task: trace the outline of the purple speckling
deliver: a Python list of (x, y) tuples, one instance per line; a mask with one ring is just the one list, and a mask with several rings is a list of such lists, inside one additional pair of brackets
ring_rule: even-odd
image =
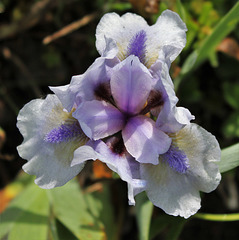
[(58, 127), (53, 129), (47, 134), (46, 135), (44, 139), (46, 142), (53, 143), (57, 143), (66, 142), (70, 140), (75, 137), (80, 136), (78, 135), (82, 134), (82, 131), (77, 121), (72, 124), (63, 124)]
[(143, 30), (142, 30), (136, 34), (136, 35), (131, 38), (133, 39), (131, 39), (127, 49), (127, 56), (132, 55), (136, 55), (143, 64), (145, 57), (145, 51), (146, 45), (145, 47), (146, 37), (146, 32)]
[(163, 156), (164, 160), (168, 163), (171, 168), (180, 173), (185, 173), (189, 167), (188, 160), (188, 159), (185, 153), (177, 147), (172, 145), (171, 145), (169, 149)]

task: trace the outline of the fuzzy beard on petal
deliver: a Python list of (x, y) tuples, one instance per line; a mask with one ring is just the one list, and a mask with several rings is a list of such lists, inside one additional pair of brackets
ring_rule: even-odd
[(141, 164), (140, 167), (141, 179), (143, 179), (147, 182), (145, 190), (151, 202), (156, 206), (162, 209), (167, 213), (171, 215), (187, 218), (194, 214), (199, 210), (201, 200), (199, 191), (210, 192), (214, 190), (220, 182), (221, 176), (216, 163), (220, 160), (220, 147), (215, 137), (204, 129), (195, 124), (189, 124), (177, 133), (170, 135), (172, 139), (172, 144), (168, 152), (159, 157), (160, 162), (156, 166), (149, 164)]
[[(72, 112), (68, 112), (63, 108), (61, 103), (55, 95), (48, 95), (46, 99), (37, 99), (30, 102), (23, 107), (19, 113), (17, 120), (17, 126), (24, 138), (23, 143), (17, 148), (20, 156), (28, 161), (23, 167), (24, 171), (32, 175), (36, 175), (36, 179), (35, 182), (41, 187), (47, 189), (63, 185), (75, 176), (82, 170), (84, 163), (71, 167), (71, 163), (74, 158), (74, 151), (84, 145), (89, 140), (87, 138), (81, 129), (77, 120), (72, 117)], [(89, 156), (89, 159), (95, 156)]]

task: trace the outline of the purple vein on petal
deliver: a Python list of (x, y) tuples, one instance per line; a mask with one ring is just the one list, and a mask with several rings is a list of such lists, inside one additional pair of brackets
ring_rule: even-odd
[(140, 30), (135, 36), (134, 35), (131, 39), (127, 49), (127, 56), (133, 55), (137, 56), (142, 63), (144, 62), (145, 58), (146, 44), (145, 46), (146, 38), (146, 32), (144, 30)]
[(53, 129), (48, 133), (46, 135), (44, 139), (44, 141), (51, 143), (57, 143), (66, 142), (80, 135), (82, 135), (82, 131), (79, 125), (79, 123), (75, 121), (74, 123), (68, 124), (63, 124), (58, 127)]
[(164, 154), (163, 155), (163, 159), (168, 163), (171, 168), (180, 173), (185, 173), (189, 167), (188, 160), (188, 159), (185, 153), (176, 146), (172, 145), (171, 145), (168, 151)]

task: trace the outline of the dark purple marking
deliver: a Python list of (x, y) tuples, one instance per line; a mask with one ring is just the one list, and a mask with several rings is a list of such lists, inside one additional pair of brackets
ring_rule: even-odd
[(94, 93), (94, 94), (97, 100), (104, 100), (108, 102), (111, 102), (112, 100), (111, 93), (110, 84), (108, 83), (101, 83), (95, 88)]
[(118, 155), (123, 155), (126, 151), (125, 145), (124, 144), (123, 139), (120, 135), (120, 137), (113, 137), (113, 138), (110, 143), (110, 148), (112, 152)]
[(80, 127), (78, 122), (74, 122), (73, 124), (63, 124), (56, 128), (55, 128), (52, 130), (47, 134), (46, 135), (44, 139), (46, 142), (53, 143), (57, 143), (66, 142), (72, 139), (73, 138), (78, 136), (82, 134), (82, 131)]
[(176, 146), (171, 145), (168, 151), (164, 154), (163, 153), (163, 157), (167, 163), (168, 163), (171, 168), (180, 173), (185, 173), (189, 167), (188, 159), (185, 153)]
[(162, 95), (161, 92), (153, 90), (152, 90), (149, 95), (148, 99), (147, 100), (147, 105), (142, 109), (140, 113), (141, 115), (145, 115), (147, 113), (151, 110), (158, 107), (162, 107), (164, 103), (164, 100)]
[(142, 63), (144, 62), (145, 58), (146, 45), (145, 44), (147, 38), (146, 37), (146, 32), (143, 30), (142, 30), (136, 34), (136, 35), (131, 38), (133, 39), (131, 39), (127, 49), (127, 56), (132, 55), (133, 55), (137, 56)]

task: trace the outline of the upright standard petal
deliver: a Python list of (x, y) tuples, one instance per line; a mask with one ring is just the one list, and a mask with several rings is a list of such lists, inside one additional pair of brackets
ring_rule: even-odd
[(122, 132), (123, 139), (127, 150), (138, 162), (143, 163), (150, 163), (155, 165), (158, 164), (158, 160), (159, 154), (162, 154), (168, 151), (171, 143), (171, 139), (163, 132), (156, 128), (154, 121), (144, 116), (138, 116), (130, 119), (127, 123), (125, 127)]
[(150, 40), (147, 45), (147, 52), (149, 56), (155, 53), (155, 49), (158, 49), (157, 53), (158, 55), (159, 50), (163, 50), (165, 52), (166, 56), (171, 62), (174, 61), (186, 44), (186, 34), (187, 28), (184, 22), (183, 22), (178, 14), (169, 10), (165, 10), (159, 17), (156, 23), (150, 27), (150, 29), (148, 33), (148, 37)]
[(116, 108), (110, 104), (104, 101), (92, 100), (94, 101), (88, 101), (81, 104), (76, 110), (73, 115), (79, 122), (84, 133), (91, 139), (96, 140), (107, 137), (121, 130), (124, 124), (124, 117), (122, 113)]
[(146, 21), (142, 17), (135, 14), (129, 13), (124, 14), (121, 18), (117, 13), (106, 13), (101, 19), (97, 27), (96, 32), (96, 47), (98, 51), (102, 56), (105, 51), (106, 47), (106, 39), (109, 38), (114, 40), (117, 46), (118, 50), (118, 56), (121, 61), (126, 58), (127, 52), (127, 48), (131, 39), (140, 31), (144, 29), (148, 26)]
[(124, 61), (119, 64), (113, 69), (110, 83), (111, 87), (112, 94), (117, 106), (124, 112), (128, 114), (136, 114), (140, 112), (145, 104), (151, 89), (152, 85), (152, 78), (147, 68), (142, 64), (140, 62), (138, 58), (134, 56), (130, 56)]
[(121, 17), (114, 13), (109, 13), (104, 15), (97, 27), (96, 34), (96, 47), (101, 55), (105, 54), (105, 51), (107, 43), (105, 39), (109, 38), (114, 40), (118, 51), (117, 56), (121, 61), (130, 55), (134, 55), (138, 57), (143, 64), (149, 68), (159, 57), (159, 52), (162, 51), (164, 52), (168, 61), (171, 62), (177, 57), (186, 43), (186, 35), (185, 33), (187, 30), (186, 26), (180, 18), (178, 14), (166, 9), (153, 26), (149, 26), (143, 18), (135, 14), (129, 13), (126, 14)]
[[(118, 59), (108, 59), (104, 57), (99, 57), (94, 62), (87, 70), (84, 74), (73, 76), (69, 85), (57, 87), (49, 87), (55, 93), (62, 103), (64, 107), (69, 111), (74, 107), (76, 107), (84, 101), (89, 101), (95, 99), (101, 98), (103, 96), (107, 95), (107, 86), (109, 86), (110, 76), (110, 72), (112, 67), (118, 63)], [(102, 92), (102, 85), (105, 89)], [(101, 91), (100, 93), (96, 92), (100, 89)]]
[(185, 218), (187, 218), (196, 213), (200, 207), (200, 198), (199, 191), (209, 192), (214, 190), (219, 184), (221, 177), (216, 162), (220, 160), (220, 149), (215, 137), (202, 128), (194, 124), (189, 124), (177, 133), (171, 135), (173, 141), (170, 149), (171, 153), (166, 153), (160, 156), (160, 162), (157, 166), (141, 164), (140, 169), (142, 179), (147, 180), (146, 192), (150, 200), (155, 205), (163, 209), (167, 213), (175, 216), (179, 215)]
[[(79, 173), (83, 167), (84, 163), (71, 167), (71, 162), (74, 158), (74, 151), (86, 143), (88, 139), (82, 131), (76, 119), (73, 118), (70, 113), (64, 110), (60, 101), (55, 95), (48, 95), (45, 100), (40, 99), (34, 100), (25, 105), (18, 115), (18, 119), (17, 125), (24, 138), (23, 143), (17, 148), (20, 156), (28, 161), (22, 168), (28, 173), (36, 176), (36, 184), (43, 188), (51, 188), (63, 185)], [(88, 155), (89, 159), (92, 157)]]
[(151, 71), (155, 84), (153, 88), (155, 92), (160, 92), (162, 96), (163, 102), (163, 107), (156, 108), (151, 111), (153, 115), (157, 117), (156, 126), (162, 130), (162, 131), (170, 133), (171, 132), (177, 132), (186, 125), (190, 123), (190, 121), (194, 119), (194, 116), (190, 113), (188, 109), (181, 107), (176, 106), (178, 99), (175, 94), (173, 83), (170, 77), (167, 63), (161, 60), (159, 60), (152, 66)]

